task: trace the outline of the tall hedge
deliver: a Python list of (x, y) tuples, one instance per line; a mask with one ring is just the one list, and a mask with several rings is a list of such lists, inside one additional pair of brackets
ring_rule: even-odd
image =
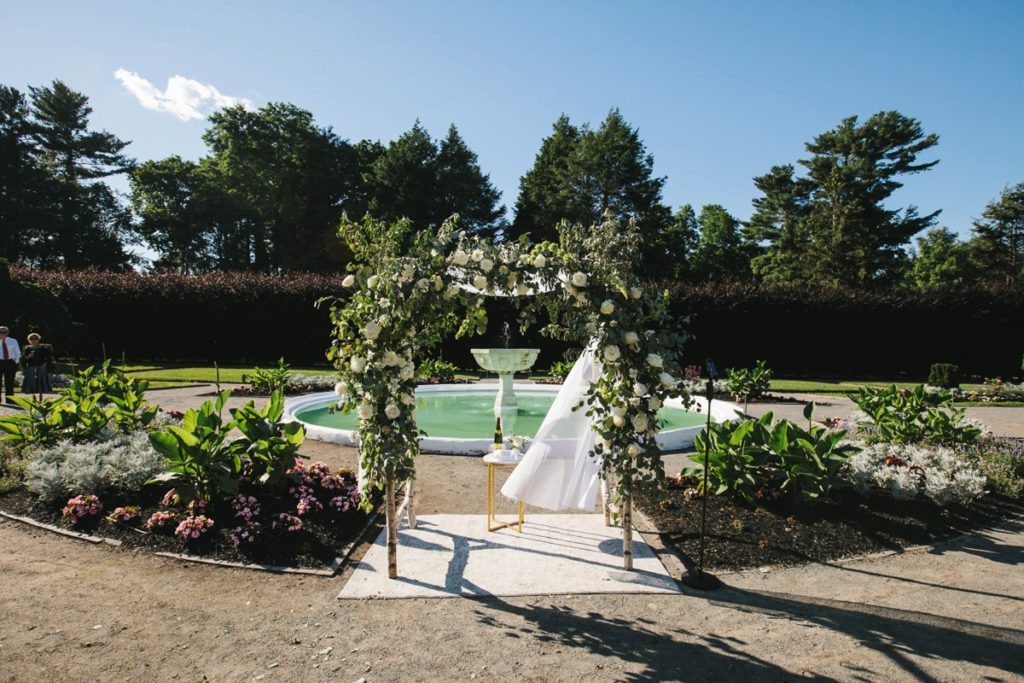
[[(925, 377), (931, 362), (946, 362), (958, 364), (967, 375), (1018, 375), (1024, 346), (1024, 291), (1017, 289), (961, 289), (928, 293), (770, 288), (754, 283), (704, 284), (659, 283), (671, 294), (673, 313), (690, 318), (687, 355), (695, 363), (712, 356), (720, 367), (748, 366), (764, 358), (778, 376)], [(313, 303), (322, 296), (343, 294), (342, 275), (223, 273), (196, 275), (81, 272), (51, 272), (11, 269), (16, 279), (36, 282), (55, 294), (87, 332), (78, 331), (79, 345), (53, 340), (58, 348), (81, 348), (81, 355), (120, 357), (122, 352), (131, 360), (238, 363), (271, 363), (282, 355), (292, 363), (322, 363), (331, 336), (327, 309), (316, 310)], [(444, 358), (463, 367), (474, 368), (470, 347), (502, 345), (503, 321), (514, 322), (515, 307), (507, 301), (488, 302), (491, 325), (485, 336), (447, 343), (442, 351)], [(532, 330), (522, 337), (513, 331), (511, 346), (538, 346), (543, 350), (536, 367), (544, 368), (562, 356), (566, 345), (548, 340)]]

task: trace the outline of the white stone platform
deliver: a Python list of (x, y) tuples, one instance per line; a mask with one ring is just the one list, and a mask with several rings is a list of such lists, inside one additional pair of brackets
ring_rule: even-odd
[(450, 597), (612, 593), (679, 593), (678, 588), (651, 549), (636, 532), (633, 537), (634, 572), (623, 571), (621, 528), (604, 526), (602, 515), (582, 514), (528, 514), (521, 534), (510, 528), (487, 533), (485, 516), (440, 514), (419, 516), (416, 530), (403, 525), (399, 532), (398, 565), (399, 579), (387, 579), (386, 531), (381, 533), (340, 593), (338, 599), (373, 598)]

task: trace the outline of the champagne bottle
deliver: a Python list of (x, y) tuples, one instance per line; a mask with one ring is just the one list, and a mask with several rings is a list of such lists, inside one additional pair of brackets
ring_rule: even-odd
[(494, 451), (500, 451), (503, 447), (503, 437), (501, 425), (501, 418), (500, 416), (496, 418), (496, 423), (494, 435)]

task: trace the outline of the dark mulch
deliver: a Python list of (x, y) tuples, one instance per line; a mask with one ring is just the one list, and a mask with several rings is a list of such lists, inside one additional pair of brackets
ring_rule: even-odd
[[(833, 500), (812, 507), (783, 502), (755, 508), (735, 504), (729, 498), (712, 496), (708, 501), (707, 544), (705, 551), (705, 567), (712, 571), (735, 570), (771, 565), (793, 565), (811, 562), (827, 562), (845, 557), (929, 544), (989, 526), (1024, 510), (1024, 505), (991, 493), (967, 507), (956, 505), (944, 509), (925, 501), (899, 502), (880, 497), (864, 498), (850, 491), (836, 493)], [(685, 501), (682, 488), (671, 488), (664, 502), (642, 494), (636, 497), (638, 505), (657, 527), (666, 545), (673, 547), (687, 565), (696, 565), (699, 552), (699, 532), (702, 502), (700, 497)]]
[[(74, 527), (67, 527), (61, 520), (61, 505), (47, 505), (22, 488), (0, 495), (0, 510), (78, 531), (121, 541), (124, 548), (189, 554), (225, 561), (320, 569), (327, 568), (349, 542), (354, 541), (366, 525), (368, 515), (360, 511), (341, 513), (315, 513), (303, 517), (303, 530), (294, 532), (266, 529), (261, 540), (234, 548), (226, 535), (236, 524), (233, 511), (228, 504), (207, 508), (207, 515), (215, 520), (216, 526), (198, 541), (185, 541), (173, 535), (173, 526), (164, 531), (145, 532), (141, 525), (156, 511), (162, 509), (159, 504), (162, 492), (145, 492), (128, 499), (114, 495), (100, 497), (105, 508), (100, 516)], [(139, 505), (142, 516), (130, 525), (108, 522), (104, 517), (118, 506)], [(264, 512), (278, 511), (268, 496), (260, 496)], [(281, 500), (280, 510), (288, 510), (286, 501)], [(290, 501), (290, 512), (294, 515), (294, 501)]]

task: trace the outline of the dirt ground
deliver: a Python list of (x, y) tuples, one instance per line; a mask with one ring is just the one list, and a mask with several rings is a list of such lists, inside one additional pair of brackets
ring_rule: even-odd
[[(1014, 518), (996, 529), (966, 536), (925, 551), (843, 563), (723, 575), (726, 588), (703, 594), (684, 587), (681, 596), (619, 595), (539, 596), (522, 598), (337, 601), (347, 575), (331, 578), (278, 575), (189, 564), (65, 538), (0, 520), (0, 681), (277, 681), (534, 680), (538, 681), (789, 680), (1024, 680), (1024, 520)], [(417, 504), (419, 512), (481, 512), (484, 508), (484, 467), (474, 458), (455, 456), (420, 457)], [(353, 449), (310, 442), (302, 452), (335, 465), (354, 465)], [(199, 398), (175, 392), (152, 397), (166, 407), (194, 405)], [(1024, 409), (1018, 409), (1009, 426), (1024, 431)], [(678, 578), (678, 565), (667, 564)]]

